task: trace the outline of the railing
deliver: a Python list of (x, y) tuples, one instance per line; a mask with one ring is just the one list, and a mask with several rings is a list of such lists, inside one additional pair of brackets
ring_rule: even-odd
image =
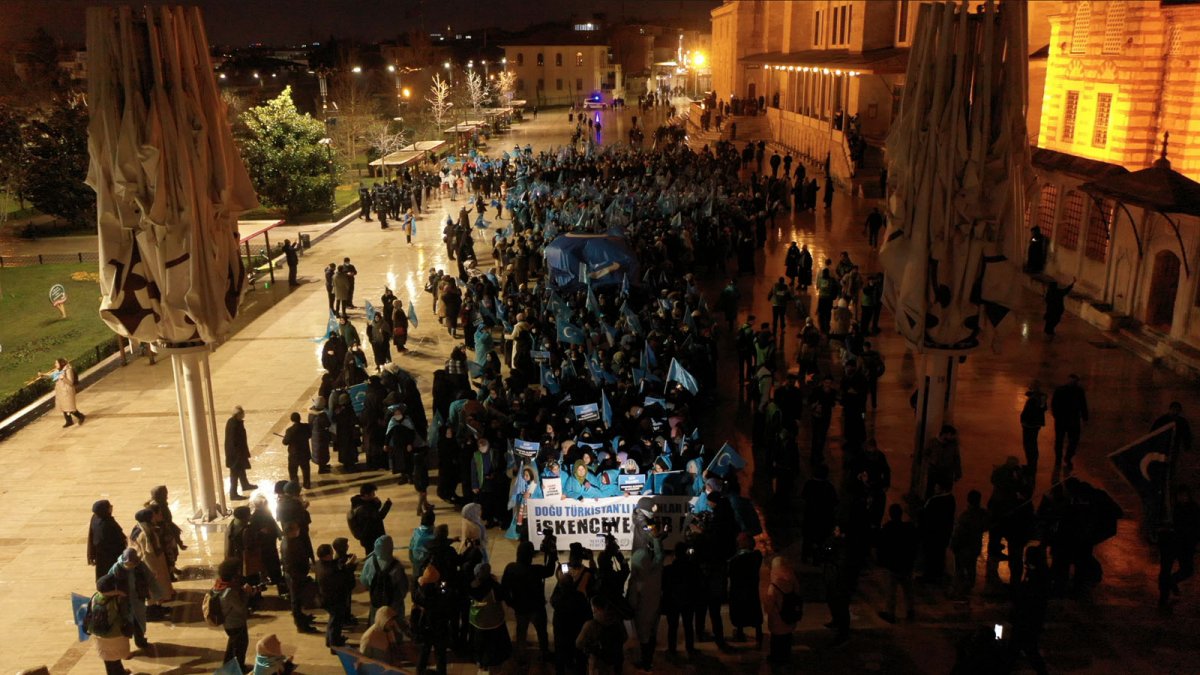
[(81, 263), (89, 262), (98, 263), (99, 259), (98, 252), (89, 252), (50, 254), (22, 255), (0, 256), (0, 268), (7, 267), (18, 267), (48, 264)]

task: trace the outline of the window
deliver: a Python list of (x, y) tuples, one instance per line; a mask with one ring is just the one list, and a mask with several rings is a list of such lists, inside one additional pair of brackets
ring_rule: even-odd
[(1108, 9), (1106, 14), (1104, 39), (1102, 53), (1107, 54), (1119, 54), (1124, 42), (1126, 7), (1124, 0), (1113, 0), (1108, 3)]
[(1091, 2), (1084, 0), (1077, 5), (1073, 25), (1070, 47), (1070, 53), (1076, 55), (1086, 54), (1088, 34), (1090, 30), (1091, 16)]
[(1099, 203), (1093, 203), (1090, 215), (1084, 250), (1086, 257), (1101, 262), (1106, 260), (1109, 242), (1109, 234), (1115, 209), (1114, 201), (1105, 199)]
[(909, 26), (910, 0), (898, 0), (896, 43), (901, 44), (906, 43), (910, 40), (908, 34)]
[(563, 65), (563, 57), (562, 53), (555, 53), (555, 66), (560, 67)]
[(524, 57), (523, 53), (519, 52), (516, 55), (516, 66), (524, 66)]
[(1065, 249), (1072, 250), (1077, 250), (1085, 203), (1083, 194), (1073, 190), (1068, 192), (1056, 238), (1057, 243)]
[(536, 60), (536, 64), (540, 67), (544, 66), (544, 53), (537, 53)]
[(852, 7), (848, 5), (842, 5), (833, 8), (831, 17), (833, 22), (830, 43), (833, 46), (844, 46), (848, 44), (851, 32), (850, 28), (852, 19)]
[(1059, 193), (1058, 186), (1053, 184), (1044, 184), (1041, 190), (1037, 213), (1038, 214), (1036, 224), (1042, 232), (1044, 236), (1049, 236), (1053, 229), (1055, 212)]
[(524, 92), (525, 88), (525, 84), (523, 78), (517, 78), (515, 84), (515, 90)]
[(1062, 132), (1062, 140), (1069, 143), (1073, 142), (1074, 138), (1079, 97), (1079, 91), (1067, 91), (1066, 98), (1064, 106)]
[(563, 79), (561, 78), (557, 78), (556, 81), (556, 90), (561, 91), (563, 88)]
[(814, 12), (813, 37), (813, 46), (818, 47), (823, 44), (823, 17), (824, 13), (821, 9)]
[(583, 89), (583, 79), (581, 78), (577, 78), (576, 81), (576, 90), (578, 91), (582, 91)]
[(1101, 93), (1097, 95), (1095, 118), (1092, 140), (1092, 146), (1099, 148), (1105, 147), (1107, 143), (1108, 130), (1112, 99), (1112, 94), (1108, 93)]
[(576, 52), (575, 59), (575, 66), (580, 67), (584, 65), (584, 56), (582, 52)]
[[(1180, 54), (1182, 38), (1182, 31), (1178, 24), (1171, 24), (1168, 34), (1167, 56), (1175, 56)], [(1200, 301), (1200, 295), (1198, 295), (1198, 301)]]

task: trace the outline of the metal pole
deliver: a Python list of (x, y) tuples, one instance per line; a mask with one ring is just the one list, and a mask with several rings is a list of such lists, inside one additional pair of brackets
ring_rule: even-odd
[(183, 343), (167, 346), (166, 350), (178, 364), (178, 371), (183, 387), (180, 414), (186, 416), (185, 443), (190, 440), (189, 456), (192, 460), (194, 468), (192, 472), (193, 500), (197, 502), (196, 520), (209, 521), (216, 519), (220, 514), (214, 481), (209, 430), (205, 417), (203, 371), (202, 361), (207, 355), (208, 347), (202, 343)]
[(266, 255), (269, 275), (271, 283), (274, 284), (275, 282), (274, 268), (269, 239), (269, 230), (265, 230), (263, 233), (266, 247)]
[(230, 513), (225, 497), (223, 469), (223, 462), (217, 440), (219, 438), (216, 423), (216, 418), (209, 356), (206, 352), (201, 358), (202, 376), (204, 387), (206, 410), (211, 441), (210, 448), (210, 458), (215, 485), (217, 486), (216, 495), (219, 511), (223, 516)]
[(912, 494), (919, 499), (923, 498), (927, 489), (927, 457), (925, 457), (925, 448), (929, 440), (938, 434), (942, 426), (947, 420), (949, 396), (953, 388), (952, 380), (954, 375), (953, 362), (955, 357), (943, 352), (930, 352), (918, 355), (922, 372), (918, 380), (917, 411), (917, 421), (914, 437), (914, 448), (910, 486)]
[(179, 358), (172, 353), (170, 360), (173, 372), (181, 437), (183, 443), (186, 473), (188, 478), (189, 492), (192, 503), (192, 519), (199, 519), (201, 510), (199, 494), (196, 488), (195, 473), (193, 466), (193, 458), (186, 424), (184, 398), (182, 390), (183, 378)]

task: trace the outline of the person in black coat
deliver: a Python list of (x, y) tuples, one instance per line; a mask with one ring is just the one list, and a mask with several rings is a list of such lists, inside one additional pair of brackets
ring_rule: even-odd
[(903, 519), (903, 507), (899, 504), (892, 504), (889, 508), (889, 520), (880, 530), (878, 538), (878, 561), (888, 572), (889, 579), (886, 610), (880, 613), (880, 617), (892, 624), (896, 621), (897, 590), (903, 590), (907, 612), (907, 618), (911, 620), (915, 617), (914, 597), (912, 576), (918, 547), (918, 533), (915, 525)]
[(95, 567), (95, 577), (98, 579), (108, 573), (127, 546), (127, 539), (121, 527), (112, 516), (112, 504), (107, 500), (98, 500), (93, 505), (87, 545), (87, 562)]
[(386, 535), (384, 521), (390, 510), (392, 503), (390, 498), (382, 502), (378, 499), (377, 488), (374, 484), (368, 483), (361, 486), (359, 490), (359, 495), (352, 497), (350, 512), (348, 518), (351, 532), (363, 547), (367, 555), (373, 554), (376, 540), (380, 537)]
[(285, 257), (285, 261), (288, 268), (288, 283), (291, 288), (299, 285), (297, 278), (298, 256), (298, 247), (290, 242), (291, 241), (285, 238), (282, 248)]
[(350, 603), (354, 585), (352, 576), (348, 578), (344, 571), (343, 561), (334, 560), (334, 549), (328, 544), (322, 544), (317, 549), (316, 578), (323, 607), (328, 615), (325, 643), (327, 647), (339, 647), (345, 645), (345, 639), (341, 633), (346, 614), (345, 609)]
[(921, 580), (928, 583), (938, 583), (945, 579), (945, 556), (953, 531), (956, 508), (954, 496), (949, 491), (949, 486), (941, 480), (934, 482), (933, 494), (927, 501), (922, 510), (920, 520), (920, 534), (922, 550), (923, 564)]
[(292, 412), (290, 416), (291, 425), (286, 429), (283, 438), (283, 443), (287, 449), (287, 460), (289, 479), (294, 483), (299, 483), (298, 474), (303, 474), (303, 486), (306, 490), (311, 488), (310, 473), (310, 442), (312, 434), (310, 425), (302, 421), (300, 413)]
[(508, 599), (507, 603), (514, 611), (516, 618), (515, 650), (520, 653), (525, 647), (529, 624), (533, 624), (535, 630), (543, 660), (550, 658), (549, 638), (547, 629), (548, 621), (544, 590), (544, 581), (556, 572), (557, 553), (552, 533), (544, 542), (542, 563), (534, 563), (535, 547), (527, 540), (517, 546), (516, 561), (507, 565), (500, 582)]
[(245, 412), (240, 405), (235, 407), (232, 416), (227, 420), (224, 439), (225, 465), (230, 471), (230, 499), (235, 500), (247, 499), (238, 493), (239, 482), (242, 489), (247, 491), (256, 489), (257, 485), (249, 483), (247, 472), (251, 467), (250, 462), (250, 453), (244, 423)]
[(1058, 283), (1052, 280), (1048, 283), (1045, 294), (1045, 309), (1044, 318), (1045, 322), (1044, 331), (1047, 336), (1053, 338), (1058, 324), (1061, 320), (1065, 310), (1065, 299), (1075, 284), (1075, 279), (1065, 287), (1059, 287)]

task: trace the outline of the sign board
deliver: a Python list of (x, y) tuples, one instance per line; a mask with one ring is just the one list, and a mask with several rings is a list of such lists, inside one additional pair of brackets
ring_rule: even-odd
[[(567, 500), (556, 498), (531, 499), (528, 504), (530, 542), (540, 549), (543, 531), (549, 526), (555, 535), (559, 550), (566, 550), (573, 542), (595, 551), (604, 550), (604, 534), (612, 534), (622, 550), (632, 550), (634, 538), (633, 512), (639, 502), (647, 496), (624, 496), (595, 499)], [(665, 549), (670, 550), (682, 539), (685, 523), (692, 510), (693, 497), (649, 497), (654, 502), (658, 526), (669, 533), (663, 543)]]
[(598, 404), (594, 403), (579, 405), (573, 406), (575, 416), (578, 421), (583, 422), (591, 422), (600, 420), (600, 413)]
[(646, 481), (646, 474), (620, 474), (618, 477), (618, 484), (622, 492), (627, 495), (640, 495), (644, 488)]
[(562, 498), (562, 487), (561, 478), (549, 478), (543, 477), (541, 483), (542, 491), (545, 499), (549, 499), (558, 500)]
[(540, 444), (536, 442), (517, 439), (513, 441), (514, 451), (515, 454), (522, 457), (535, 457), (538, 453), (540, 449)]

